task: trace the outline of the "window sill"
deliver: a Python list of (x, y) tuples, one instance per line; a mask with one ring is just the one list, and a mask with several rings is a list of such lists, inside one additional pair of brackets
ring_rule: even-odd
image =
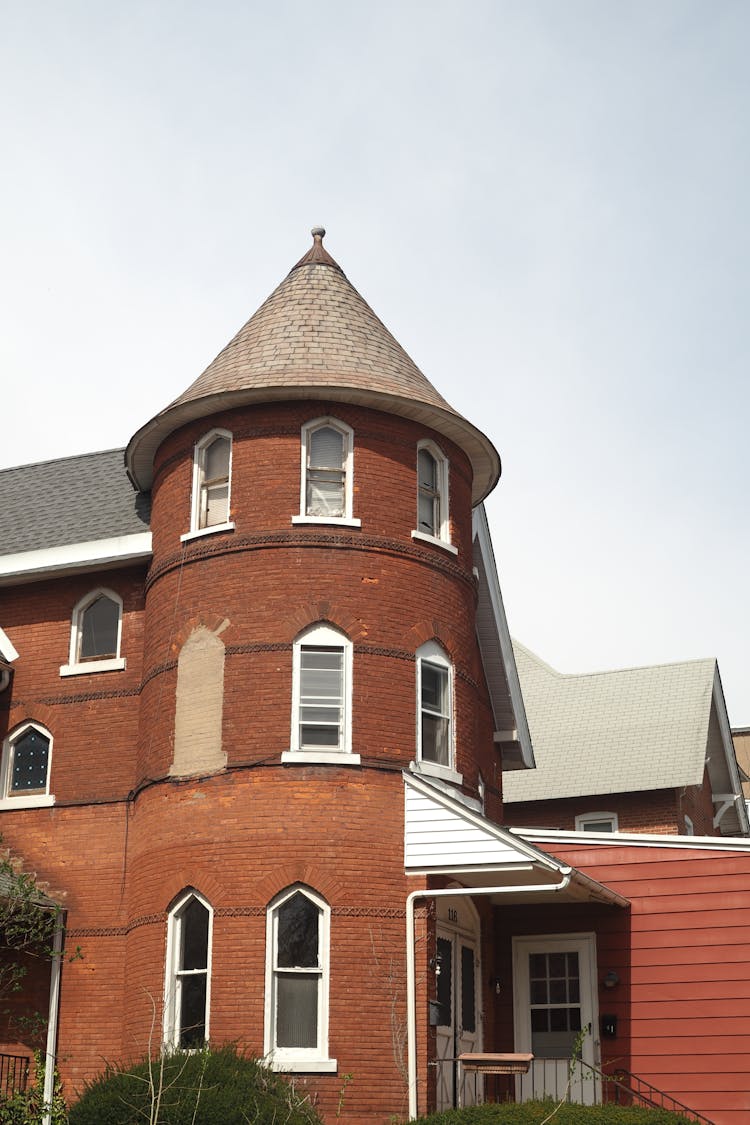
[(59, 673), (61, 677), (74, 676), (93, 673), (98, 673), (123, 670), (127, 667), (125, 658), (109, 658), (111, 659), (94, 660), (73, 664), (60, 666)]
[(412, 772), (438, 778), (460, 786), (463, 782), (463, 775), (449, 767), (423, 760), (410, 762), (410, 768)]
[(282, 752), (281, 758), (282, 764), (300, 764), (304, 765), (317, 764), (330, 764), (344, 766), (358, 766), (361, 762), (360, 755), (342, 751), (290, 751)]
[(0, 799), (0, 811), (50, 807), (54, 805), (55, 801), (54, 795), (42, 794), (13, 797), (7, 797)]
[(335, 1073), (339, 1067), (336, 1059), (321, 1059), (307, 1060), (303, 1058), (278, 1058), (268, 1057), (264, 1060), (272, 1071), (296, 1073)]
[(438, 547), (454, 555), (458, 555), (458, 549), (450, 543), (442, 539), (416, 530), (411, 530), (411, 538), (421, 542), (425, 542)]
[(361, 520), (357, 518), (338, 517), (330, 516), (319, 516), (297, 515), (292, 517), (291, 521), (293, 525), (303, 524), (318, 525), (326, 525), (341, 526), (357, 528), (361, 527)]
[(209, 535), (224, 532), (235, 530), (235, 522), (224, 522), (226, 523), (212, 525), (204, 528), (193, 530), (180, 536), (180, 542), (186, 542)]

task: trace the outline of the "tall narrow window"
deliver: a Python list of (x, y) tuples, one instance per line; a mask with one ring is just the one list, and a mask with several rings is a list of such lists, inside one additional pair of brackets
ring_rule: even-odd
[(330, 626), (321, 624), (311, 627), (296, 640), (293, 651), (293, 678), (292, 751), (319, 757), (329, 754), (335, 755), (351, 752), (351, 718), (350, 714), (352, 649), (351, 643), (346, 636)]
[(88, 593), (74, 606), (71, 628), (69, 663), (59, 669), (62, 676), (92, 672), (120, 670), (125, 667), (125, 661), (120, 656), (123, 605), (120, 597), (111, 590), (101, 588)]
[(167, 1044), (178, 1049), (193, 1049), (202, 1047), (208, 1038), (212, 910), (206, 901), (194, 891), (181, 897), (169, 913), (168, 922), (168, 958), (165, 987), (165, 1016), (164, 1037)]
[(450, 769), (453, 765), (452, 724), (452, 670), (450, 662), (442, 648), (435, 642), (429, 642), (417, 651), (418, 689), (418, 753), (420, 760)]
[(194, 455), (193, 490), (191, 528), (192, 533), (213, 529), (226, 528), (229, 524), (229, 514), (232, 436), (226, 430), (215, 430), (204, 436), (196, 445)]
[(52, 737), (49, 731), (35, 723), (26, 722), (9, 734), (4, 743), (0, 771), (0, 804), (4, 807), (30, 807), (52, 804), (54, 799), (49, 796), (49, 787), (52, 745)]
[(300, 516), (293, 518), (293, 522), (336, 522), (345, 521), (359, 526), (359, 520), (352, 520), (352, 468), (353, 432), (350, 427), (336, 419), (325, 417), (309, 422), (302, 428), (302, 464)]
[(441, 546), (451, 549), (450, 538), (450, 526), (448, 508), (448, 461), (432, 442), (420, 442), (417, 452), (417, 528), (412, 534), (412, 538), (425, 538), (438, 541)]
[(330, 909), (323, 899), (307, 887), (296, 886), (279, 895), (269, 907), (267, 927), (266, 1054), (277, 1069), (333, 1069), (336, 1061), (328, 1059), (328, 956)]

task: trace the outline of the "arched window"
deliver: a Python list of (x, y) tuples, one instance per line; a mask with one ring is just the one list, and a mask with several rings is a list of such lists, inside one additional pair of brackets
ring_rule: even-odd
[(267, 917), (267, 953), (265, 1021), (265, 1054), (271, 1065), (280, 1070), (333, 1071), (337, 1061), (328, 1059), (328, 1019), (330, 908), (323, 898), (309, 888), (297, 884), (278, 895), (269, 906)]
[(210, 973), (213, 911), (208, 902), (196, 891), (190, 890), (180, 896), (168, 914), (167, 959), (165, 979), (164, 1026), (164, 1041), (168, 1046), (179, 1049), (193, 1049), (202, 1047), (209, 1038)]
[(301, 454), (301, 484), (300, 515), (293, 517), (293, 522), (345, 522), (359, 527), (361, 521), (352, 519), (353, 473), (353, 431), (348, 425), (334, 418), (324, 417), (306, 423), (302, 429)]
[(85, 595), (75, 606), (72, 615), (69, 657), (69, 663), (60, 668), (60, 675), (72, 675), (94, 672), (120, 670), (125, 668), (125, 661), (120, 655), (123, 603), (118, 594), (107, 588), (98, 588)]
[(449, 770), (454, 769), (453, 706), (453, 669), (447, 654), (437, 642), (432, 641), (420, 647), (416, 654), (417, 672), (417, 752), (419, 761)]
[(438, 541), (439, 545), (451, 549), (450, 541), (448, 461), (434, 443), (427, 441), (419, 442), (417, 450), (417, 528), (412, 533), (412, 537)]
[(320, 623), (304, 631), (296, 640), (293, 647), (293, 677), (291, 755), (283, 755), (283, 760), (298, 760), (294, 756), (321, 761), (341, 761), (343, 755), (347, 755), (346, 763), (352, 765), (351, 720), (352, 644), (345, 635), (329, 625)]
[(191, 525), (190, 533), (184, 539), (196, 534), (232, 529), (235, 525), (229, 522), (231, 469), (232, 435), (228, 431), (217, 429), (205, 434), (195, 446), (194, 455)]
[(0, 807), (38, 807), (53, 804), (55, 800), (49, 793), (52, 747), (52, 735), (47, 729), (34, 722), (25, 722), (9, 734), (4, 742), (0, 770)]

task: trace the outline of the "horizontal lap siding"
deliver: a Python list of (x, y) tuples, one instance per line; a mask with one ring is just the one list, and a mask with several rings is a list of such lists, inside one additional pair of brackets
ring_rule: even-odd
[(629, 988), (631, 1027), (631, 1068), (634, 1073), (702, 1113), (718, 1125), (746, 1125), (750, 1118), (750, 853), (662, 847), (553, 847), (544, 843), (545, 848), (627, 897), (631, 902), (630, 935), (622, 930), (618, 942), (629, 941), (631, 969)]

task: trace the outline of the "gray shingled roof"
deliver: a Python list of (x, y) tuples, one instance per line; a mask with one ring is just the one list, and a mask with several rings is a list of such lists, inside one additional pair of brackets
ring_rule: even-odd
[(448, 404), (402, 348), (322, 246), (322, 233), (316, 228), (313, 247), (189, 388), (136, 433), (127, 447), (128, 470), (141, 487), (150, 488), (154, 454), (165, 437), (183, 423), (218, 411), (254, 403), (303, 398), (358, 403), (416, 420), (453, 440), (471, 459), (474, 476), (474, 503), (478, 502), (494, 487), (500, 472), (499, 457), (490, 440)]
[(537, 769), (504, 775), (502, 792), (506, 803), (647, 790), (702, 784), (705, 768), (716, 661), (712, 659), (578, 675), (559, 674), (517, 641), (513, 644), (536, 761)]
[(144, 532), (149, 530), (150, 496), (134, 491), (125, 471), (122, 448), (22, 466), (0, 471), (0, 556)]

